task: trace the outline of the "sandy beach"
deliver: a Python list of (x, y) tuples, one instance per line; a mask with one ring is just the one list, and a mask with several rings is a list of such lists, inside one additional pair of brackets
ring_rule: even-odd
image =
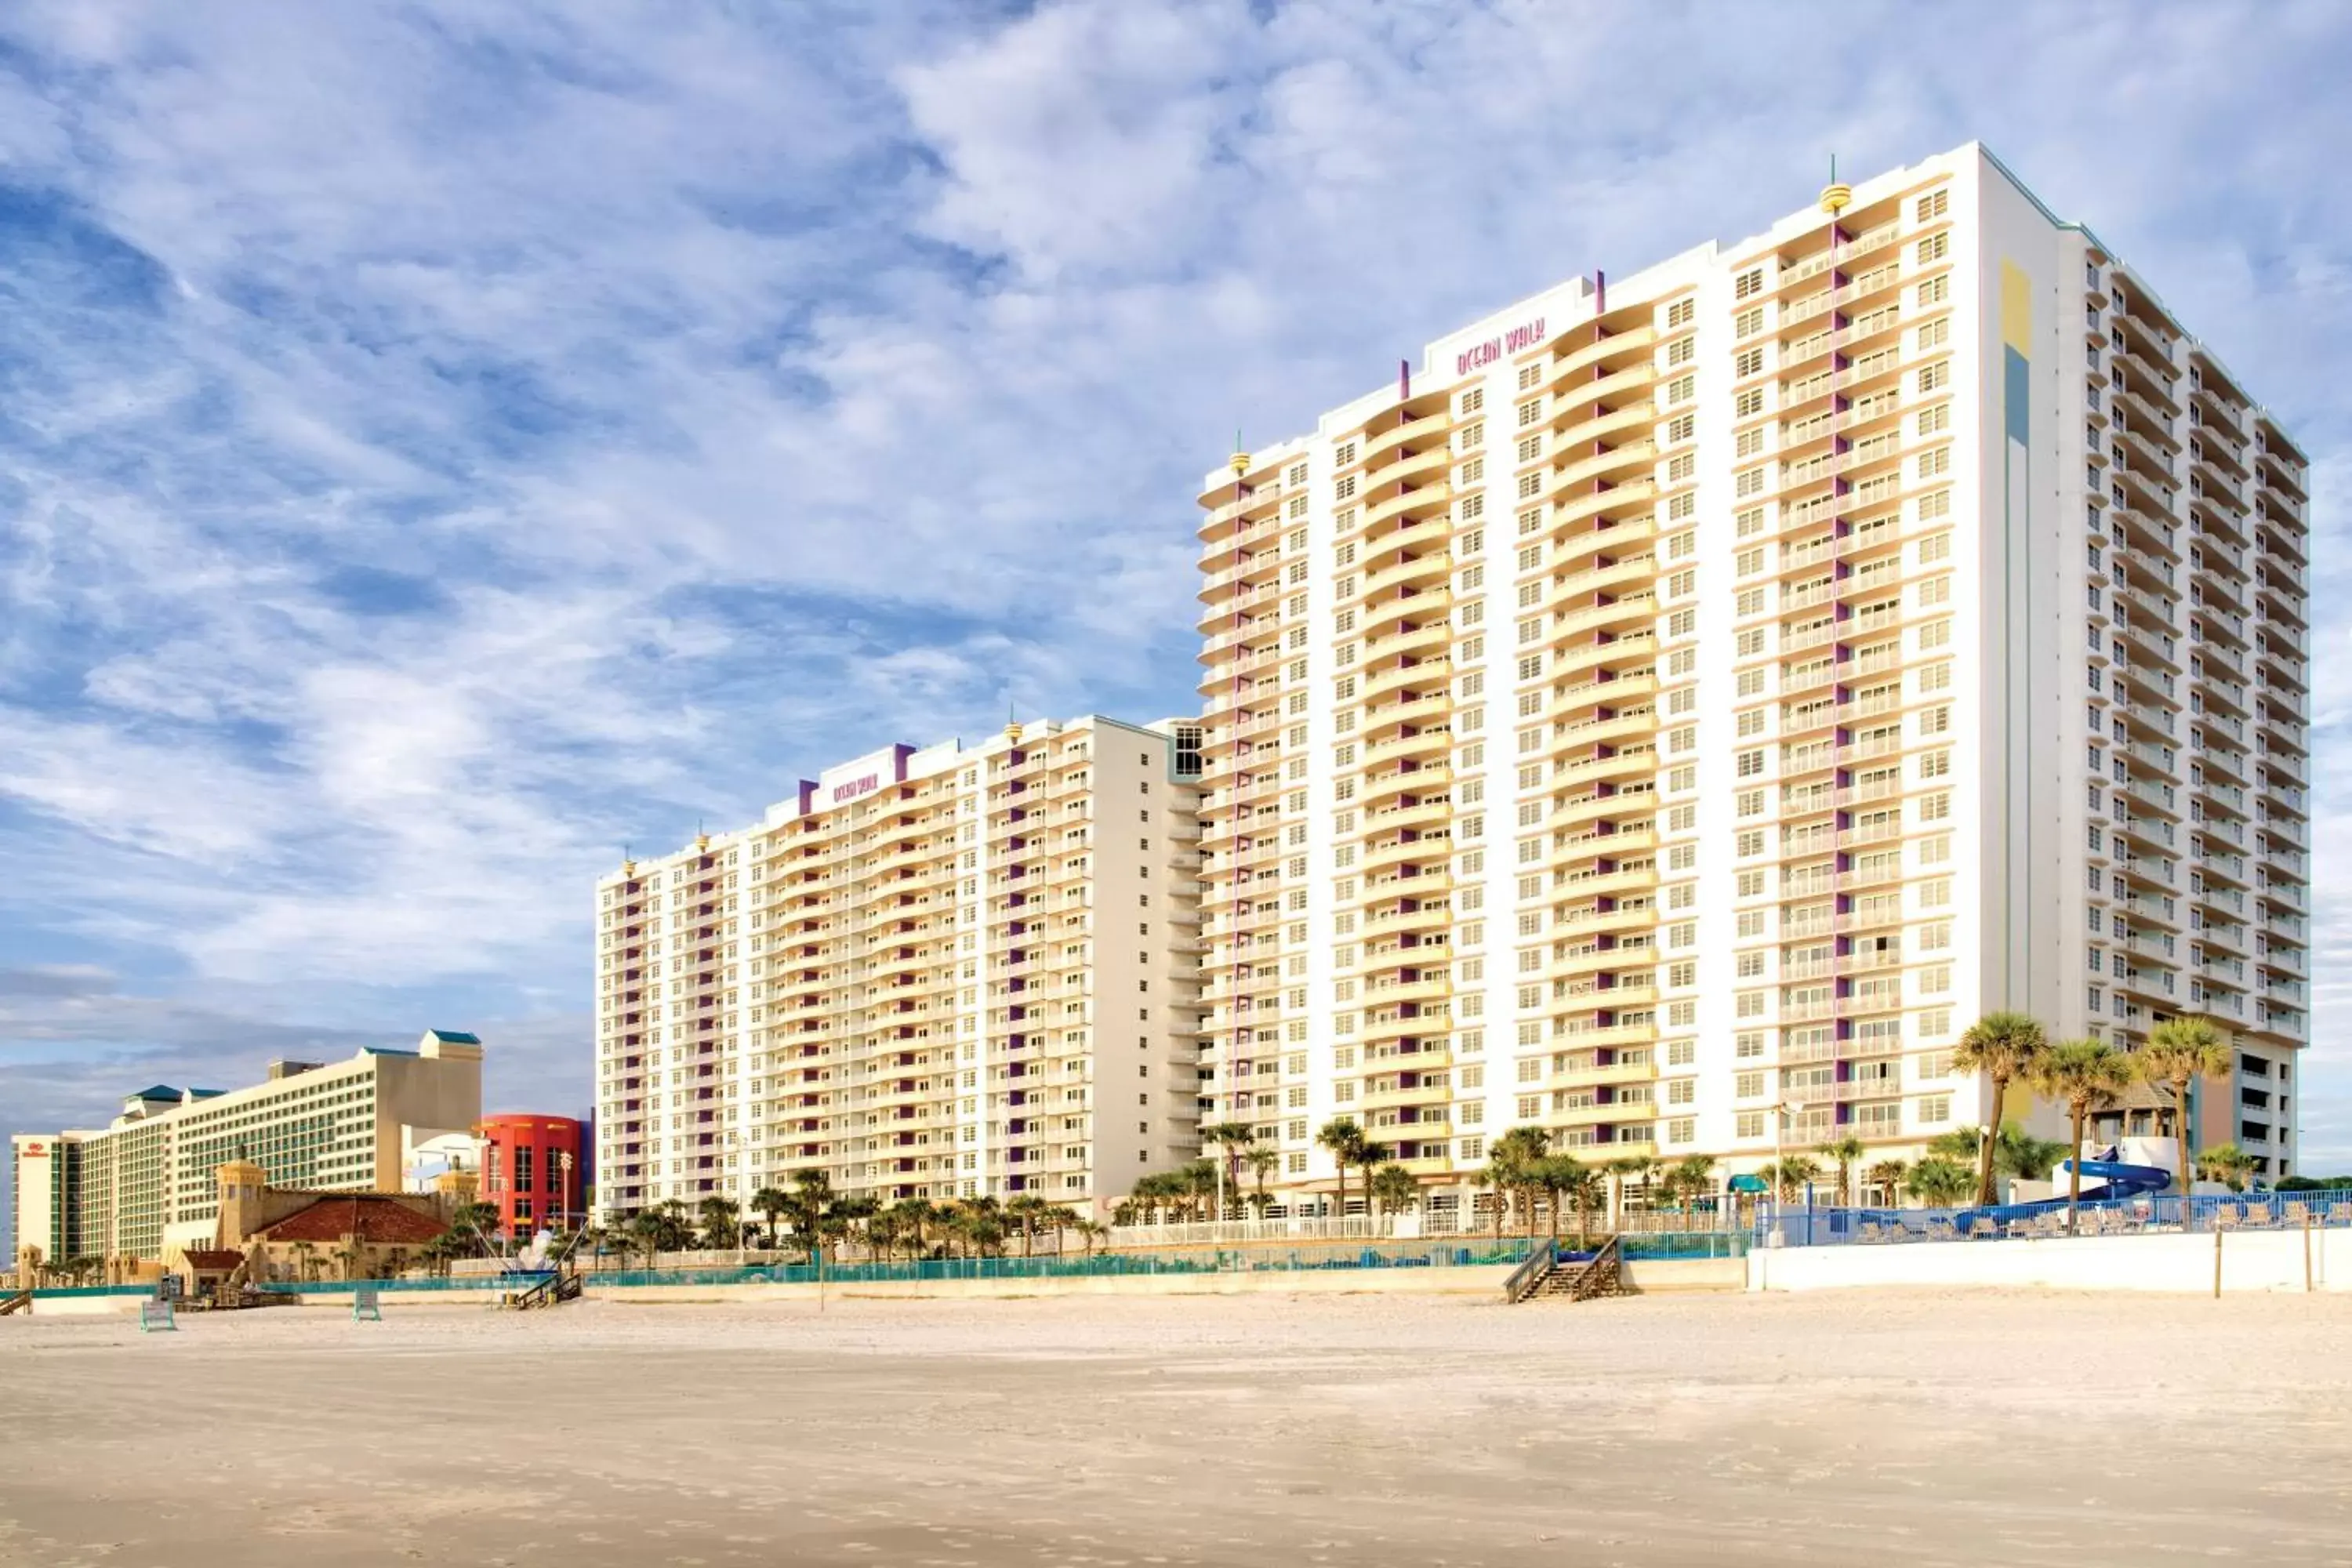
[(1642, 1299), (1518, 1307), (1417, 1298), (1014, 1300), (652, 1307), (597, 1301), (533, 1315), (392, 1308), (380, 1325), (315, 1309), (184, 1319), (179, 1333), (142, 1337), (131, 1319), (0, 1319), (0, 1563), (145, 1568), (399, 1563), (537, 1564), (1328, 1564), (2117, 1563), (2205, 1556), (2265, 1563), (2352, 1563), (2352, 1302), (2339, 1298), (1832, 1293)]

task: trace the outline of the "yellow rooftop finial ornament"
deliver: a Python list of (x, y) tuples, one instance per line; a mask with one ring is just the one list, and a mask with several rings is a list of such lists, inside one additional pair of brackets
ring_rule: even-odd
[(1242, 447), (1240, 431), (1237, 426), (1234, 448), (1229, 462), (1237, 480), (1245, 474), (1251, 465), (1251, 455)]
[(1008, 698), (1008, 721), (1003, 732), (1008, 744), (1018, 745), (1022, 739), (1024, 731), (1023, 727), (1015, 719), (1013, 700)]
[(1830, 162), (1830, 183), (1822, 189), (1819, 200), (1820, 208), (1834, 219), (1852, 201), (1853, 193), (1850, 185), (1839, 181), (1836, 174), (1835, 155), (1832, 154)]

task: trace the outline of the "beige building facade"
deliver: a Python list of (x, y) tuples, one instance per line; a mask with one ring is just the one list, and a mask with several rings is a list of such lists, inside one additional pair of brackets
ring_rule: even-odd
[(628, 864), (599, 883), (597, 1209), (608, 1218), (664, 1203), (723, 1196), (747, 1207), (757, 1192), (821, 1171), (836, 1192), (891, 1201), (1034, 1194), (1087, 1210), (1198, 1152), (1198, 831), (1193, 818), (1196, 725), (1171, 722), (1147, 728), (1094, 717), (1011, 727), (981, 745), (889, 746), (808, 780), (754, 826), (700, 838), (678, 854)]
[(1395, 383), (1322, 416), (1312, 433), (1238, 457), (1202, 489), (1205, 1118), (1255, 1124), (1297, 1203), (1335, 1184), (1315, 1131), (1349, 1114), (1443, 1208), (1467, 1205), (1492, 1139), (1523, 1124), (1591, 1159), (1711, 1156), (1726, 1173), (1851, 1134), (1879, 1157), (1916, 1155), (1937, 1133), (1992, 1118), (1983, 1088), (1950, 1067), (1957, 1033), (1992, 1008), (2029, 1010), (2053, 1033), (2136, 1041), (2168, 1016), (2208, 1016), (2233, 1034), (2238, 1068), (2204, 1108), (2276, 1176), (2294, 1171), (2297, 1055), (2308, 1037), (2308, 477), (2295, 441), (2095, 234), (2054, 217), (1989, 153), (1973, 145), (1860, 184), (1732, 246), (1711, 243), (1625, 278), (1580, 278), (1438, 341)]
[(428, 1031), (413, 1050), (367, 1047), (336, 1063), (274, 1062), (266, 1081), (230, 1092), (155, 1086), (127, 1098), (120, 1115), (105, 1129), (14, 1138), (17, 1178), (16, 1252), (37, 1246), (48, 1261), (94, 1256), (115, 1262), (163, 1260), (173, 1248), (211, 1245), (218, 1215), (220, 1165), (249, 1161), (274, 1187), (364, 1193), (399, 1191), (406, 1149), (426, 1139), (468, 1129), (481, 1115), (482, 1043), (470, 1033)]

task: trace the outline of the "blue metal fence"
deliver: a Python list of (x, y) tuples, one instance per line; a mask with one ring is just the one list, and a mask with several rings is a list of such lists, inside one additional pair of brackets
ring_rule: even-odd
[[(1760, 1205), (1749, 1237), (1753, 1245), (1791, 1247), (2126, 1234), (2182, 1229), (2184, 1200), (2176, 1194), (2084, 1200), (2070, 1221), (2066, 1200), (1948, 1208), (1837, 1208), (1795, 1204)], [(2352, 1226), (2352, 1191), (2199, 1194), (2186, 1200), (2189, 1230)]]

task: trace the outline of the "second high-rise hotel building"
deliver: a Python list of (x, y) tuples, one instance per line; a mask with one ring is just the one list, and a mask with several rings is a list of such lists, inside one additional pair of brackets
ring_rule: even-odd
[(1576, 279), (1439, 341), (1395, 381), (1208, 478), (1202, 519), (1206, 1119), (1247, 1121), (1279, 1150), (1287, 1184), (1330, 1185), (1316, 1130), (1349, 1113), (1444, 1205), (1465, 1205), (1492, 1138), (1525, 1124), (1588, 1156), (1712, 1154), (1736, 1170), (1850, 1132), (1887, 1156), (1995, 1111), (1948, 1060), (1958, 1031), (1995, 1007), (2029, 1010), (2054, 1033), (2135, 1040), (2170, 1015), (2207, 1015), (2235, 1033), (2237, 1072), (2205, 1090), (2200, 1129), (2291, 1171), (2297, 1054), (2306, 1037), (2307, 689), (2305, 458), (2231, 373), (2095, 234), (2055, 217), (1973, 145), (1860, 184), (1737, 245), (1707, 245), (1630, 276)]

